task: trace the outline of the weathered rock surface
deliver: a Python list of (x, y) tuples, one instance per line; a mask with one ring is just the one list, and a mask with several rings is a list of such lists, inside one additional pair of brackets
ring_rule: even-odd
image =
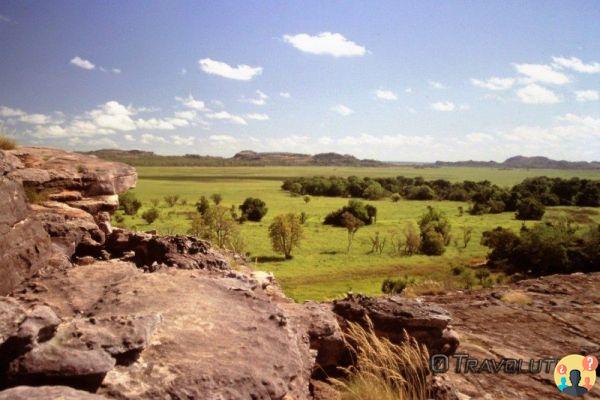
[(401, 343), (404, 337), (403, 330), (420, 342), (426, 345), (431, 353), (453, 354), (458, 346), (459, 339), (449, 324), (451, 319), (449, 314), (441, 307), (423, 302), (417, 299), (410, 299), (399, 296), (368, 297), (360, 295), (348, 295), (345, 299), (333, 301), (333, 311), (344, 321), (356, 322), (366, 326), (367, 318), (372, 321), (377, 334), (387, 338), (393, 343)]
[[(557, 275), (522, 281), (513, 285), (472, 292), (454, 292), (443, 295), (426, 297), (427, 301), (442, 305), (452, 316), (454, 328), (461, 337), (460, 351), (480, 360), (488, 358), (498, 360), (502, 357), (523, 359), (560, 358), (568, 354), (592, 354), (600, 357), (600, 339), (597, 332), (600, 327), (600, 273)], [(555, 386), (552, 374), (459, 374), (450, 371), (446, 375), (455, 388), (468, 398), (477, 399), (555, 399), (568, 398), (559, 393)], [(528, 301), (510, 302), (510, 295), (516, 292), (525, 295)], [(597, 384), (595, 389), (584, 397), (597, 400), (600, 396)]]
[(0, 392), (0, 400), (106, 400), (106, 397), (75, 389), (65, 386), (41, 386), (37, 387), (25, 386), (18, 386)]

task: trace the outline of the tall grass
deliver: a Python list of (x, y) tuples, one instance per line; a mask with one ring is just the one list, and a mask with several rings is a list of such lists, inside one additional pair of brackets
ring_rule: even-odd
[(15, 140), (0, 134), (0, 150), (11, 150), (16, 148), (17, 144)]
[(337, 389), (339, 394), (339, 400), (424, 400), (428, 398), (428, 352), (425, 346), (419, 344), (404, 331), (404, 342), (400, 345), (393, 344), (385, 338), (378, 337), (375, 333), (370, 320), (367, 329), (356, 323), (351, 323), (347, 333), (349, 342), (353, 343), (355, 358), (355, 366), (346, 369), (347, 376), (344, 380), (332, 379), (331, 381)]

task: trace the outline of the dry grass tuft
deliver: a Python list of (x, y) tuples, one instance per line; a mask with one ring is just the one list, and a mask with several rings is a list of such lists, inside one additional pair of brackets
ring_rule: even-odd
[(508, 303), (522, 305), (530, 305), (533, 301), (531, 297), (522, 291), (510, 290), (502, 295), (501, 300)]
[(353, 343), (356, 365), (346, 370), (347, 378), (343, 380), (331, 379), (339, 394), (339, 400), (424, 400), (428, 398), (428, 350), (423, 346), (418, 344), (415, 339), (410, 337), (404, 331), (405, 339), (403, 345), (395, 345), (388, 340), (377, 336), (374, 331), (372, 323), (368, 321), (369, 327), (365, 329), (357, 323), (351, 323), (347, 335), (350, 343)]
[(17, 144), (15, 140), (0, 134), (0, 150), (11, 150), (16, 148)]

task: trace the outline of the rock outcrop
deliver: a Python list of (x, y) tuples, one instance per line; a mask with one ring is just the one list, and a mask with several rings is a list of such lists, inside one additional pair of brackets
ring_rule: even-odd
[(135, 186), (136, 172), (127, 165), (103, 161), (94, 157), (41, 148), (24, 148), (0, 152), (0, 272), (3, 276), (0, 287), (0, 313), (0, 398), (129, 399), (258, 399), (298, 400), (318, 398), (319, 386), (310, 380), (338, 373), (352, 361), (344, 332), (347, 320), (357, 321), (358, 315), (370, 315), (381, 333), (393, 339), (404, 328), (432, 347), (452, 352), (457, 342), (444, 335), (450, 318), (441, 309), (414, 304), (399, 305), (400, 299), (349, 298), (335, 303), (293, 303), (282, 293), (272, 275), (251, 270), (240, 263), (232, 270), (230, 260), (234, 255), (215, 250), (205, 241), (183, 236), (166, 236), (115, 229), (110, 224), (110, 214), (118, 207), (118, 194)]

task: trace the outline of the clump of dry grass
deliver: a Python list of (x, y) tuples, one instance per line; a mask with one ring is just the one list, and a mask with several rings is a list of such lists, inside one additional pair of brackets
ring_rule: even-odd
[(16, 148), (17, 144), (15, 140), (0, 134), (0, 150), (11, 150)]
[(339, 400), (424, 400), (428, 398), (428, 352), (426, 348), (418, 343), (404, 331), (405, 339), (401, 345), (397, 345), (384, 338), (380, 338), (375, 333), (372, 324), (369, 320), (367, 330), (357, 323), (351, 323), (347, 334), (349, 342), (354, 344), (355, 366), (346, 369), (347, 376), (344, 380), (331, 379), (339, 394)]
[(533, 301), (531, 297), (522, 291), (510, 290), (502, 295), (501, 300), (508, 303), (522, 305), (530, 305)]

